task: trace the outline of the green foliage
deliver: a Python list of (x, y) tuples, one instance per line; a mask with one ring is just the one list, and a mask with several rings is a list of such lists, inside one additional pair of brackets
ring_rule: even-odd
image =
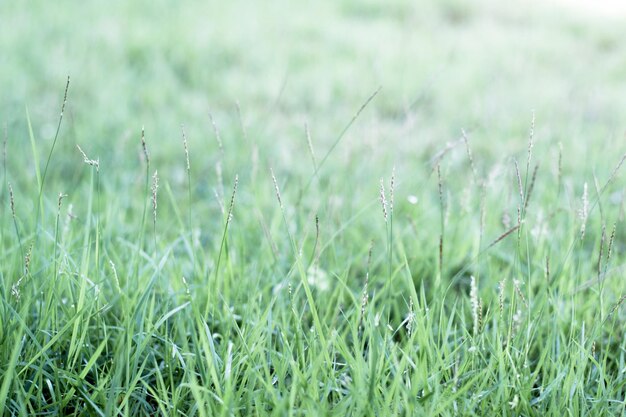
[[(203, 416), (258, 415), (622, 415), (624, 408), (625, 295), (622, 279), (626, 241), (624, 222), (626, 88), (621, 81), (626, 58), (616, 52), (626, 34), (619, 21), (596, 21), (541, 8), (518, 10), (491, 2), (399, 2), (394, 5), (348, 1), (307, 3), (191, 2), (177, 8), (164, 1), (113, 2), (72, 5), (38, 1), (27, 7), (19, 2), (0, 2), (0, 15), (9, 17), (0, 44), (9, 62), (0, 69), (0, 122), (6, 122), (0, 209), (0, 409), (6, 415)], [(66, 105), (63, 96), (67, 74), (72, 75)]]

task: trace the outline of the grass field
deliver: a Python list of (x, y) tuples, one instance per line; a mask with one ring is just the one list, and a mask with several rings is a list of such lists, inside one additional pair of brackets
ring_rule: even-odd
[(0, 119), (3, 141), (0, 223), (0, 408), (5, 415), (130, 416), (478, 415), (569, 416), (623, 415), (626, 409), (625, 269), (626, 129), (626, 26), (622, 17), (590, 16), (530, 1), (510, 6), (492, 1), (389, 2), (344, 0), (333, 2), (212, 2), (122, 1), (77, 3), (38, 1), (0, 3)]

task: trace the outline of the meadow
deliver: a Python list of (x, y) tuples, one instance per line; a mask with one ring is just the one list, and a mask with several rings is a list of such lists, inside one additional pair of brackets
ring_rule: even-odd
[(0, 2), (0, 122), (3, 147), (0, 186), (0, 413), (7, 416), (292, 416), (623, 415), (626, 408), (625, 204), (626, 194), (626, 27), (623, 16), (596, 16), (530, 0), (513, 6), (493, 1), (388, 2), (345, 0), (333, 2), (189, 2), (179, 6), (166, 1), (35, 2)]

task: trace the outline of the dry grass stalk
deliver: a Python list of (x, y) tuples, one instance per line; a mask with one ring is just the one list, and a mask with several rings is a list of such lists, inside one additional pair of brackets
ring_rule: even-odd
[(84, 163), (91, 166), (96, 168), (96, 171), (99, 171), (99, 159), (95, 160), (88, 158), (84, 151), (81, 148), (77, 143), (77, 148), (83, 157), (84, 161)]
[(317, 167), (317, 163), (314, 151), (310, 132), (309, 127), (307, 123), (305, 123), (304, 126), (308, 149), (312, 160), (315, 172), (317, 172), (318, 168)]
[(20, 292), (20, 286), (23, 279), (23, 276), (19, 278), (19, 279), (16, 283), (12, 285), (11, 290), (12, 297), (13, 295), (17, 301), (19, 301), (21, 293)]
[(152, 177), (152, 184), (151, 188), (152, 194), (153, 218), (153, 224), (156, 229), (157, 209), (157, 202), (159, 182), (157, 169), (155, 171)]
[(27, 277), (30, 273), (31, 258), (32, 256), (33, 244), (32, 242), (24, 258), (24, 272)]
[(62, 200), (66, 197), (67, 197), (67, 194), (61, 193), (59, 193), (58, 198), (58, 211), (60, 215), (60, 213), (62, 204)]
[(478, 182), (478, 174), (475, 165), (472, 152), (471, 150), (466, 132), (462, 128), (461, 133), (462, 131), (462, 140), (464, 141), (470, 165), (470, 166), (475, 182)]
[(603, 323), (606, 322), (609, 318), (613, 316), (613, 315), (626, 299), (626, 294), (622, 295), (613, 307), (607, 316), (604, 320)]
[(585, 182), (583, 187), (582, 204), (581, 208), (579, 212), (579, 216), (582, 222), (581, 224), (580, 233), (581, 239), (583, 239), (585, 235), (587, 218), (588, 218), (589, 209), (588, 190), (588, 186), (586, 182)]
[(599, 283), (601, 279), (601, 263), (603, 254), (604, 244), (606, 236), (606, 229), (604, 225), (603, 224), (602, 229), (600, 243), (598, 258), (597, 265), (597, 279)]
[(225, 213), (225, 208), (223, 202), (216, 189), (213, 189), (214, 196), (220, 208), (220, 211), (223, 216)]
[(246, 129), (241, 110), (240, 104), (238, 100), (235, 103), (239, 121), (243, 136), (244, 139), (247, 143), (247, 129)]
[(63, 117), (67, 101), (67, 97), (70, 83), (70, 76), (68, 76), (64, 92), (63, 102), (62, 105), (60, 115), (61, 119)]
[(10, 206), (12, 214), (14, 221), (16, 218), (15, 205), (14, 198), (14, 194), (13, 189), (11, 183), (8, 183), (9, 192), (10, 200)]
[(223, 177), (222, 165), (221, 160), (217, 160), (215, 165), (215, 169), (217, 180), (218, 185), (219, 183), (220, 191), (223, 199), (224, 194)]
[(516, 279), (514, 280), (513, 281), (514, 287), (517, 294), (520, 298), (527, 309), (529, 308), (529, 306), (522, 292), (519, 283), (520, 285), (520, 281)]
[(448, 153), (455, 147), (463, 141), (463, 137), (453, 142), (447, 142), (444, 148), (440, 151), (435, 154), (430, 160), (431, 165), (433, 170), (437, 169), (437, 167), (445, 156)]
[(283, 210), (283, 205), (278, 184), (272, 168), (270, 168), (272, 179), (274, 185), (275, 191), (281, 210)]
[(443, 187), (443, 183), (441, 173), (440, 165), (438, 164), (436, 168), (437, 173), (438, 185), (438, 191), (441, 209), (443, 214), (444, 208)]
[(528, 207), (528, 203), (532, 194), (534, 187), (538, 170), (539, 166), (540, 165), (536, 164), (534, 169), (533, 172), (529, 186), (527, 190), (526, 197), (524, 203), (523, 211), (526, 212), (526, 211)]
[(614, 223), (614, 224), (611, 235), (609, 241), (607, 255), (606, 262), (607, 266), (609, 262), (612, 254), (613, 246), (614, 241), (616, 233), (616, 223)]
[(478, 302), (478, 329), (480, 332), (483, 326), (483, 305), (482, 298), (479, 297)]
[[(518, 185), (518, 190), (520, 199), (520, 203), (519, 207), (523, 207), (524, 205), (524, 191), (521, 177), (517, 160), (514, 160), (515, 171)], [(521, 222), (521, 210), (518, 209), (518, 224), (522, 223)]]
[(224, 151), (223, 144), (219, 131), (219, 130), (213, 117), (211, 113), (208, 114), (208, 115), (213, 128), (215, 137), (218, 144), (218, 148), (219, 148), (221, 154), (223, 155)]
[(440, 234), (439, 239), (439, 267), (440, 275), (443, 274), (443, 234)]
[(445, 208), (443, 194), (443, 183), (442, 181), (440, 165), (438, 163), (436, 169), (437, 170), (438, 188), (439, 198), (440, 202), (441, 218), (441, 231), (439, 239), (439, 269), (441, 275), (443, 272), (443, 239), (445, 224)]
[(183, 142), (184, 149), (186, 160), (186, 167), (188, 174), (190, 171), (190, 163), (188, 145), (184, 127), (184, 125), (181, 125), (181, 129)]
[(148, 166), (150, 165), (150, 160), (149, 153), (147, 147), (147, 145), (145, 139), (145, 131), (143, 127), (142, 126), (141, 135), (141, 141), (144, 158)]
[(409, 309), (406, 319), (406, 326), (408, 337), (410, 338), (413, 332), (416, 315), (414, 311), (414, 305), (413, 300), (414, 299), (410, 298)]
[(386, 223), (388, 220), (388, 204), (386, 198), (383, 178), (381, 178), (380, 181), (380, 200), (385, 221)]
[(234, 207), (235, 199), (236, 194), (238, 185), (238, 175), (236, 175), (234, 181), (233, 191), (231, 197), (228, 211), (227, 224), (228, 226), (232, 220), (232, 216)]
[(368, 287), (369, 283), (369, 275), (373, 245), (373, 241), (372, 240), (368, 253), (368, 258), (367, 262), (366, 271), (365, 281), (362, 293), (361, 302), (361, 306), (359, 320), (359, 327), (358, 325), (359, 332), (361, 332), (365, 314), (366, 307), (369, 299)]
[(116, 288), (121, 295), (122, 292), (118, 275), (115, 264), (114, 264), (112, 260), (109, 260), (109, 264), (113, 273), (114, 278), (115, 282)]
[(616, 166), (613, 170), (609, 178), (605, 184), (602, 188), (602, 190), (603, 190), (611, 184), (617, 175), (618, 172), (626, 159), (626, 154), (624, 154)]
[(534, 144), (535, 120), (535, 112), (533, 109), (532, 113), (532, 117), (530, 129), (529, 134), (528, 153), (527, 160), (527, 165), (526, 169), (527, 175), (530, 167), (530, 163), (532, 158), (532, 152)]
[(395, 179), (395, 165), (392, 170), (392, 172), (390, 184), (390, 196), (389, 201), (390, 215), (393, 216), (394, 200)]
[(518, 224), (508, 230), (501, 235), (492, 242), (486, 249), (488, 249), (494, 246), (511, 234), (520, 228), (520, 225)]
[(14, 297), (18, 300), (20, 299), (20, 287), (22, 282), (25, 277), (29, 276), (30, 270), (31, 257), (33, 246), (33, 244), (31, 244), (24, 258), (24, 275), (21, 276), (16, 283), (12, 285), (11, 292)]
[(182, 276), (182, 281), (185, 288), (185, 292), (188, 297), (190, 297), (190, 288), (186, 279), (185, 276)]
[(478, 335), (480, 326), (480, 317), (481, 313), (479, 313), (480, 306), (480, 302), (478, 294), (478, 290), (476, 280), (474, 276), (470, 276), (470, 300), (472, 309), (473, 325), (473, 335), (476, 336)]
[(319, 248), (318, 243), (319, 245), (320, 230), (319, 217), (316, 213), (315, 218), (315, 229), (316, 231), (314, 245), (312, 253), (311, 263), (314, 260), (316, 263), (319, 259)]
[(290, 301), (290, 304), (293, 309), (293, 297), (292, 286), (291, 282), (288, 282), (288, 293)]
[(504, 303), (505, 297), (504, 293), (506, 286), (506, 278), (505, 278), (500, 281), (499, 286), (499, 317), (501, 322), (503, 320), (504, 310)]

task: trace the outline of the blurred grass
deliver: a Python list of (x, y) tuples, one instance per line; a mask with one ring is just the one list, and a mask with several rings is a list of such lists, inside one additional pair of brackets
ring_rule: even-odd
[(160, 149), (179, 136), (179, 124), (187, 124), (192, 142), (207, 132), (207, 112), (211, 110), (222, 125), (234, 120), (234, 101), (239, 101), (250, 127), (261, 141), (284, 131), (301, 133), (302, 120), (307, 120), (323, 145), (344, 125), (364, 98), (379, 86), (384, 87), (363, 124), (374, 124), (387, 138), (384, 142), (419, 151), (427, 145), (455, 138), (460, 127), (492, 138), (480, 150), (494, 156), (509, 148), (525, 130), (531, 109), (537, 112), (546, 141), (562, 140), (566, 148), (586, 149), (592, 141), (622, 142), (626, 94), (622, 80), (626, 72), (626, 56), (620, 52), (624, 35), (623, 21), (583, 20), (558, 9), (547, 9), (532, 3), (511, 7), (483, 1), (470, 4), (449, 0), (441, 2), (397, 2), (390, 6), (371, 1), (309, 2), (294, 6), (290, 2), (272, 1), (261, 6), (242, 2), (189, 2), (179, 8), (166, 1), (89, 3), (72, 6), (47, 2), (2, 2), (1, 11), (7, 22), (0, 41), (5, 61), (0, 74), (3, 95), (0, 110), (14, 135), (24, 130), (24, 105), (29, 105), (41, 140), (50, 138), (58, 106), (58, 92), (68, 75), (73, 76), (69, 128), (75, 137), (88, 137), (101, 154), (128, 147), (123, 139), (143, 125), (158, 133)]

